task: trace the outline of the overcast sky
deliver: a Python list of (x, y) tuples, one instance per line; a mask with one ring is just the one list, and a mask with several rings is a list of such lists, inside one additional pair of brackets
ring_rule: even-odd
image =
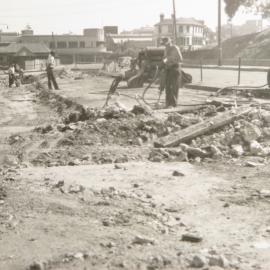
[[(52, 32), (60, 34), (70, 32), (81, 34), (83, 28), (100, 27), (107, 25), (118, 25), (121, 30), (128, 30), (148, 25), (152, 27), (159, 19), (159, 14), (164, 13), (166, 17), (171, 16), (172, 10), (172, 0), (10, 0), (6, 1), (1, 1), (0, 16), (0, 24), (9, 24), (9, 30), (18, 32), (28, 24), (32, 26), (36, 34), (49, 34)], [(207, 25), (215, 29), (217, 22), (217, 6), (218, 0), (176, 0), (176, 5), (177, 17), (192, 17), (204, 20)], [(234, 20), (235, 24), (240, 24), (246, 19), (252, 18), (240, 11)], [(227, 18), (223, 11), (223, 21), (226, 22)], [(4, 26), (0, 25), (0, 29), (6, 30)]]

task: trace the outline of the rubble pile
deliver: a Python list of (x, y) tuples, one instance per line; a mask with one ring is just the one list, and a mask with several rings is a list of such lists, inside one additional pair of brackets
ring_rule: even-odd
[[(267, 158), (270, 154), (270, 111), (259, 109), (254, 109), (252, 112), (238, 120), (232, 122), (232, 123), (214, 131), (209, 134), (197, 137), (193, 139), (188, 144), (180, 144), (176, 147), (168, 149), (164, 148), (159, 148), (153, 149), (149, 156), (149, 160), (158, 162), (162, 160), (180, 160), (187, 160), (191, 159), (200, 161), (206, 158), (216, 159), (225, 158), (231, 159), (232, 158), (238, 158), (246, 156), (255, 156)], [(196, 124), (196, 119), (188, 117), (187, 118), (180, 115), (176, 119), (174, 115), (168, 118), (172, 120), (183, 127), (185, 127), (185, 121), (188, 121), (187, 126)]]

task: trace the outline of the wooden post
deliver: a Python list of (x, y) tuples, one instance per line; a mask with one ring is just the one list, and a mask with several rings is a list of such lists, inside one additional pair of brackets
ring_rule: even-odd
[(241, 57), (239, 57), (238, 68), (238, 85), (240, 85), (241, 79)]
[(218, 0), (218, 66), (222, 66), (222, 46), (221, 31), (222, 31), (221, 28), (221, 0)]
[(202, 59), (200, 59), (200, 71), (201, 83), (203, 80), (203, 70)]

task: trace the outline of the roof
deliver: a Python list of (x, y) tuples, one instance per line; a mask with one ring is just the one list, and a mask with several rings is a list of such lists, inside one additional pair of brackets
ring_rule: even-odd
[[(196, 20), (195, 18), (179, 18), (176, 20), (178, 25), (191, 25), (200, 26), (204, 26), (204, 22), (200, 20)], [(154, 26), (163, 25), (168, 25), (173, 23), (172, 19), (171, 18), (169, 19), (165, 19), (162, 21), (161, 21)]]
[(43, 43), (12, 43), (9, 45), (4, 47), (0, 47), (0, 54), (16, 54), (24, 49), (24, 50), (28, 50), (30, 53), (37, 54), (42, 54), (49, 53), (50, 51), (50, 49)]
[(113, 41), (116, 44), (127, 42), (152, 42), (153, 40), (153, 36), (151, 35), (135, 35), (127, 34), (123, 35), (123, 34), (121, 35), (109, 35), (109, 36)]

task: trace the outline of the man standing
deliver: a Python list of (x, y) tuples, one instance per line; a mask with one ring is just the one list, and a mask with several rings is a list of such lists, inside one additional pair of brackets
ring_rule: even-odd
[(176, 107), (177, 105), (179, 88), (181, 84), (181, 64), (183, 59), (180, 50), (177, 45), (173, 45), (170, 39), (171, 38), (166, 37), (162, 39), (162, 43), (160, 44), (165, 46), (164, 60), (163, 58), (163, 60), (165, 67), (164, 81), (166, 92), (166, 107)]
[(52, 89), (52, 82), (55, 90), (59, 90), (59, 88), (55, 78), (53, 70), (54, 70), (55, 64), (55, 53), (52, 51), (51, 51), (48, 57), (47, 62), (47, 68), (46, 68), (48, 80), (48, 87), (51, 91)]
[(9, 87), (10, 89), (15, 82), (16, 77), (15, 76), (15, 64), (12, 64), (9, 68), (8, 72), (9, 76)]

